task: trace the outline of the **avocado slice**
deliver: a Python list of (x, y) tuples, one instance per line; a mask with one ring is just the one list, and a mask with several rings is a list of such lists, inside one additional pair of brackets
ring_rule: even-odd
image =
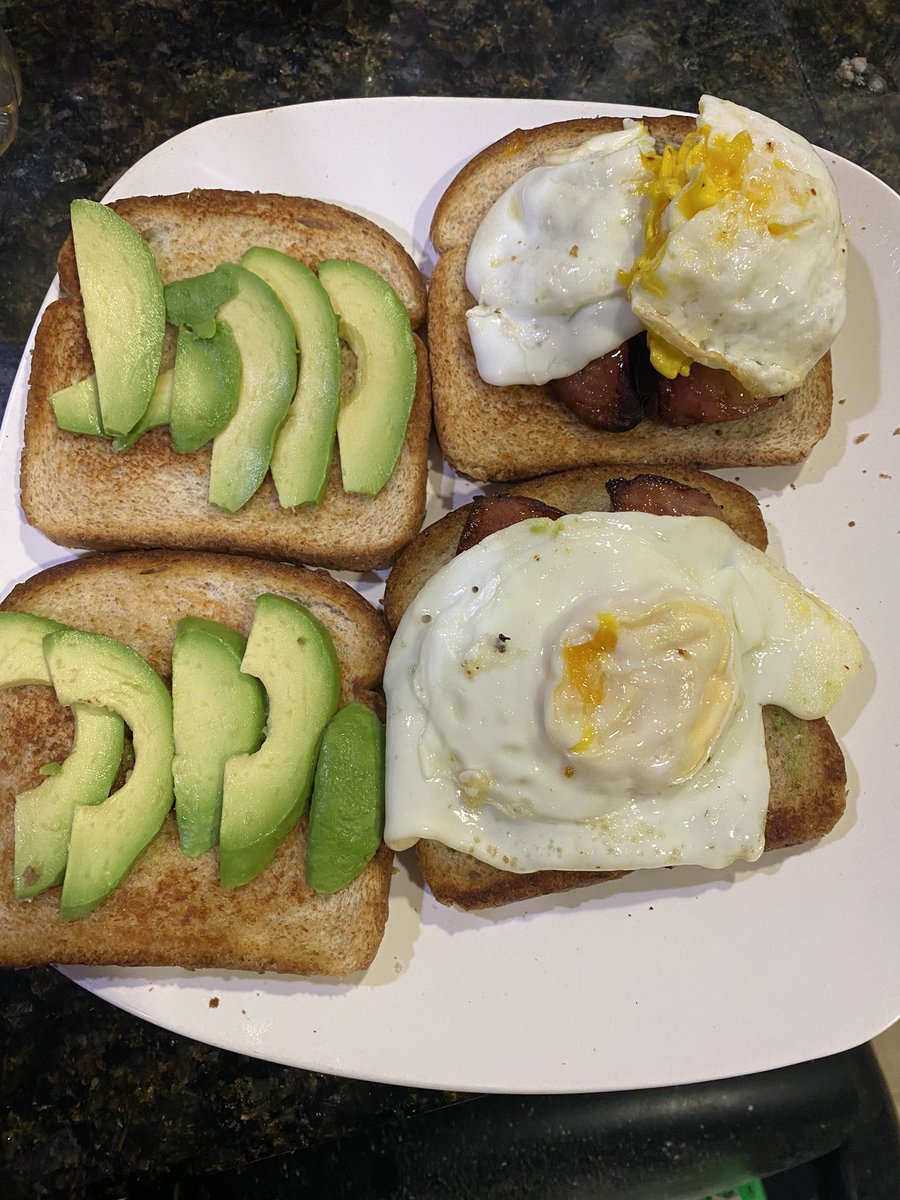
[(92, 374), (85, 378), (51, 395), (50, 400), (58, 427), (69, 432), (81, 434), (103, 436), (104, 432), (100, 417), (96, 375)]
[[(14, 824), (14, 855), (15, 897), (20, 900), (29, 899), (61, 881), (64, 871), (73, 816), (77, 804), (95, 804), (107, 796), (121, 761), (125, 731), (121, 718), (106, 709), (74, 704), (75, 730), (73, 748), (61, 766), (38, 786), (16, 797)], [(59, 622), (12, 611), (0, 612), (0, 687), (52, 683), (43, 650), (44, 636), (67, 628)]]
[(255, 752), (262, 742), (266, 713), (265, 691), (257, 678), (240, 672), (247, 641), (237, 631), (216, 622), (192, 616), (179, 620), (172, 654), (172, 689), (175, 756), (173, 762), (175, 809), (183, 853), (196, 857), (218, 842), (225, 761), (233, 754)]
[(325, 729), (319, 755), (310, 807), (307, 847), (306, 882), (318, 893), (331, 893), (340, 890), (360, 874), (377, 850), (383, 838), (385, 794), (385, 730), (377, 715), (366, 706), (353, 702), (340, 709)]
[(230, 326), (239, 350), (242, 367), (237, 407), (233, 417), (213, 441), (209, 488), (209, 503), (230, 512), (239, 510), (258, 489), (267, 473), (276, 437), (288, 411), (297, 384), (297, 360), (293, 324), (274, 292), (260, 277), (243, 267), (229, 264), (236, 275), (237, 290), (234, 296), (219, 308), (217, 318)]
[(160, 366), (165, 328), (165, 308), (163, 289), (153, 254), (143, 236), (109, 206), (78, 198), (70, 206), (73, 239), (87, 331), (96, 373), (102, 427), (108, 435), (125, 435), (137, 424), (147, 408)]
[(172, 766), (173, 748), (171, 695), (159, 676), (132, 648), (101, 635), (68, 629), (48, 634), (43, 643), (47, 666), (61, 704), (87, 704), (109, 708), (120, 715), (131, 728), (135, 763), (124, 785), (98, 805), (79, 806), (74, 814), (60, 907), (61, 918), (72, 919), (88, 915), (120, 882), (161, 827), (173, 801)]
[(268, 694), (268, 716), (265, 741), (255, 754), (243, 754), (230, 758), (225, 766), (220, 842), (220, 881), (224, 887), (237, 887), (250, 881), (268, 865), (285, 836), (301, 817), (311, 790), (321, 734), (339, 704), (340, 668), (329, 631), (300, 604), (272, 593), (259, 595), (241, 669), (261, 680)]
[(52, 684), (43, 651), (43, 638), (49, 633), (63, 630), (67, 628), (64, 624), (29, 614), (7, 610), (0, 613), (0, 688), (31, 684)]
[(121, 763), (124, 744), (124, 723), (119, 715), (105, 708), (76, 703), (72, 705), (75, 727), (72, 749), (55, 774), (50, 775), (36, 787), (17, 796), (15, 807), (15, 897), (20, 900), (30, 899), (62, 881), (66, 867), (71, 830), (77, 806), (98, 804), (107, 798)]
[(128, 434), (115, 437), (111, 443), (116, 451), (123, 451), (131, 448), (143, 435), (151, 429), (164, 426), (169, 423), (173, 382), (173, 368), (166, 368), (158, 377), (147, 408), (143, 416)]
[(178, 453), (188, 453), (200, 448), (224, 429), (236, 411), (241, 377), (241, 357), (233, 334), (227, 323), (216, 321), (212, 337), (198, 337), (186, 327), (180, 328), (178, 333), (171, 400), (170, 425), (173, 449)]
[[(52, 395), (50, 399), (59, 428), (73, 433), (104, 436), (104, 430), (100, 421), (96, 375), (91, 375)], [(118, 451), (129, 449), (147, 430), (169, 424), (173, 371), (167, 368), (158, 375), (146, 412), (129, 433), (115, 437), (112, 441), (113, 448)]]
[(281, 506), (287, 508), (320, 502), (330, 476), (340, 393), (341, 371), (341, 352), (337, 318), (327, 293), (313, 272), (302, 263), (274, 249), (253, 246), (242, 258), (242, 264), (265, 280), (275, 292), (293, 321), (299, 352), (298, 384), (287, 417), (278, 434), (271, 460), (271, 472)]
[(340, 334), (357, 358), (356, 380), (350, 392), (341, 399), (337, 428), (343, 486), (347, 492), (372, 496), (378, 493), (390, 478), (403, 445), (416, 388), (416, 355), (409, 317), (397, 293), (379, 274), (364, 265), (348, 260), (326, 260), (319, 264), (319, 278), (340, 318)]

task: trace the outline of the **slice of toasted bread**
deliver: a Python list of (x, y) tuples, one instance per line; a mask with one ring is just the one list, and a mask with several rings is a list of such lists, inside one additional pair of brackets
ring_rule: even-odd
[[(826, 835), (843, 815), (846, 797), (846, 772), (842, 752), (826, 719), (802, 721), (779, 707), (768, 706), (763, 713), (771, 789), (765, 829), (766, 851), (801, 844)], [(423, 877), (437, 900), (466, 909), (488, 908), (540, 895), (555, 893), (621, 877), (626, 872), (543, 871), (525, 874), (506, 872), (439, 843), (424, 838), (417, 843), (416, 854)], [(385, 614), (391, 628), (395, 630), (405, 610), (429, 577), (453, 557), (467, 515), (463, 507), (426, 528), (401, 555), (386, 583)], [(597, 467), (569, 471), (517, 485), (510, 493), (532, 497), (569, 512), (609, 511), (605, 484), (608, 479), (641, 471)], [(742, 538), (764, 551), (768, 538), (756, 498), (744, 488), (700, 471), (664, 466), (652, 468), (658, 474), (708, 492), (721, 508), (723, 518)]]
[[(58, 918), (59, 889), (52, 889), (29, 902), (18, 902), (13, 895), (13, 815), (15, 794), (40, 783), (40, 765), (63, 759), (71, 746), (72, 723), (49, 687), (30, 686), (0, 690), (0, 964), (13, 967), (52, 962), (228, 968), (301, 974), (343, 975), (367, 967), (378, 949), (386, 920), (392, 854), (383, 846), (358, 878), (335, 895), (318, 895), (305, 884), (305, 821), (285, 839), (270, 865), (251, 883), (231, 891), (219, 887), (216, 850), (190, 859), (181, 852), (173, 815), (115, 891), (89, 917), (67, 922)], [(16, 587), (0, 607), (48, 617), (129, 643), (168, 681), (176, 626), (181, 616), (196, 614), (248, 632), (257, 594), (270, 590), (302, 602), (331, 631), (341, 668), (341, 703), (358, 700), (381, 712), (380, 684), (388, 638), (380, 615), (354, 590), (323, 572), (245, 557), (165, 551), (89, 555), (44, 571)]]
[[(185, 455), (174, 454), (167, 429), (151, 430), (130, 450), (117, 453), (105, 439), (60, 431), (49, 402), (51, 394), (90, 374), (93, 367), (83, 319), (74, 254), (70, 237), (59, 255), (59, 274), (64, 297), (47, 308), (35, 337), (21, 467), (21, 501), (27, 520), (58, 544), (82, 548), (181, 547), (256, 554), (328, 567), (367, 570), (387, 566), (420, 527), (424, 513), (431, 412), (430, 379), (425, 348), (417, 337), (417, 388), (404, 446), (389, 483), (373, 498), (343, 492), (337, 452), (326, 492), (320, 504), (283, 510), (269, 476), (251, 500), (233, 515), (210, 506), (207, 501), (210, 447)], [(223, 261), (237, 261), (253, 244), (274, 247), (314, 267), (325, 257), (353, 257), (378, 271), (391, 283), (407, 307), (413, 327), (421, 323), (425, 312), (425, 288), (420, 272), (398, 242), (369, 220), (332, 205), (308, 199), (222, 191), (196, 191), (185, 195), (130, 198), (112, 206), (147, 238), (165, 283), (210, 270)]]
[[(429, 298), (428, 331), (436, 430), (446, 458), (457, 471), (476, 480), (512, 480), (578, 466), (601, 464), (679, 464), (712, 467), (747, 465), (782, 465), (800, 462), (829, 430), (832, 407), (831, 363), (828, 354), (819, 361), (800, 386), (770, 408), (736, 421), (677, 428), (648, 415), (632, 430), (612, 434), (589, 427), (557, 400), (548, 386), (493, 386), (480, 379), (464, 315), (476, 302), (465, 286), (465, 267), (471, 240), (493, 202), (522, 174), (543, 162), (551, 152), (573, 148), (595, 135), (622, 128), (620, 119), (597, 118), (558, 123), (529, 130), (517, 130), (481, 152), (461, 170), (438, 204), (431, 228), (432, 242), (442, 255), (434, 270)], [(691, 117), (675, 116), (643, 118), (657, 141), (678, 143), (695, 124)]]

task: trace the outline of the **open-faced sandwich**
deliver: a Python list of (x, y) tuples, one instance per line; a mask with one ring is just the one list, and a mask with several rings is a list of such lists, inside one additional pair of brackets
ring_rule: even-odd
[(399, 851), (415, 844), (424, 878), (438, 900), (466, 908), (487, 907), (609, 879), (630, 870), (685, 865), (719, 868), (825, 835), (844, 812), (846, 778), (842, 753), (824, 717), (862, 662), (853, 628), (765, 555), (766, 532), (755, 498), (737, 484), (684, 468), (632, 472), (589, 467), (529, 482), (512, 495), (481, 498), (429, 526), (401, 555), (387, 582), (385, 612), (394, 634), (385, 674), (387, 717), (386, 841)]
[(170, 551), (91, 554), (43, 571), (16, 587), (0, 606), (0, 964), (22, 966), (51, 962), (212, 967), (342, 976), (370, 965), (384, 932), (392, 856), (383, 844), (383, 701), (379, 689), (388, 638), (380, 615), (353, 589), (323, 572), (249, 557)]
[(703, 96), (697, 120), (684, 116), (576, 120), (515, 132), (484, 150), (462, 169), (438, 204), (430, 235), (439, 254), (430, 291), (428, 332), (438, 436), (449, 463), (472, 478), (507, 480), (592, 464), (772, 465), (798, 462), (828, 430), (833, 402), (829, 350), (845, 315), (846, 244), (835, 185), (822, 158), (803, 138), (765, 117), (724, 100)]
[(244, 552), (332, 567), (364, 569), (386, 566), (422, 524), (431, 415), (426, 349), (412, 331), (424, 321), (426, 296), (422, 274), (400, 244), (376, 224), (343, 208), (313, 200), (245, 192), (196, 190), (187, 194), (129, 198), (108, 206), (80, 200), (72, 204), (73, 233), (58, 257), (62, 298), (48, 307), (37, 330), (28, 397), (20, 495), (27, 520), (60, 545), (103, 549), (162, 546)]

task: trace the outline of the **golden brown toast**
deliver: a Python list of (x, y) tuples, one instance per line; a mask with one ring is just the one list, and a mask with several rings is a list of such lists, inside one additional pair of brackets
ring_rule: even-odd
[[(802, 721), (779, 707), (767, 706), (763, 713), (771, 788), (765, 831), (766, 851), (796, 845), (822, 837), (832, 829), (845, 811), (846, 773), (843, 754), (826, 719)], [(487, 908), (621, 877), (625, 872), (542, 871), (529, 874), (506, 872), (432, 840), (421, 839), (415, 848), (423, 878), (438, 901), (465, 909)], [(427, 527), (401, 555), (386, 583), (384, 613), (391, 628), (395, 630), (405, 610), (426, 581), (453, 556), (468, 512), (465, 506)], [(610, 510), (605, 485), (608, 479), (640, 473), (641, 468), (630, 470), (596, 467), (569, 471), (516, 485), (508, 493), (535, 498), (568, 512)], [(735, 532), (760, 550), (766, 549), (767, 534), (756, 498), (741, 486), (697, 470), (655, 465), (654, 473), (708, 492), (722, 509), (722, 516)]]
[[(648, 415), (631, 431), (611, 433), (588, 427), (554, 397), (549, 386), (495, 386), (485, 383), (478, 373), (464, 314), (476, 303), (465, 285), (465, 267), (471, 240), (493, 202), (523, 173), (541, 164), (549, 153), (575, 147), (591, 137), (621, 128), (621, 119), (599, 117), (558, 123), (514, 132), (484, 150), (462, 169), (438, 204), (431, 228), (432, 242), (441, 255), (434, 269), (429, 297), (428, 330), (436, 431), (447, 460), (460, 473), (478, 480), (512, 480), (587, 465), (679, 464), (709, 467), (783, 465), (800, 462), (829, 430), (832, 408), (831, 357), (822, 357), (801, 385), (774, 406), (739, 420), (677, 428)], [(642, 118), (659, 143), (678, 143), (696, 125), (692, 118), (674, 115)]]
[[(105, 439), (60, 431), (48, 399), (54, 392), (91, 374), (93, 366), (84, 323), (71, 236), (58, 256), (62, 298), (47, 308), (36, 335), (27, 406), (21, 470), (21, 501), (27, 520), (58, 544), (93, 549), (164, 546), (248, 553), (330, 567), (365, 570), (387, 566), (420, 527), (424, 514), (431, 413), (430, 380), (425, 346), (416, 338), (417, 388), (404, 446), (389, 482), (375, 498), (348, 494), (342, 490), (337, 452), (325, 495), (320, 504), (282, 510), (269, 475), (252, 499), (233, 515), (207, 504), (210, 447), (188, 454), (174, 454), (167, 428), (151, 430), (130, 450), (117, 453)], [(241, 192), (197, 191), (177, 196), (139, 197), (116, 202), (112, 207), (144, 235), (152, 249), (164, 283), (210, 270), (223, 261), (237, 261), (253, 244), (274, 247), (314, 267), (326, 257), (351, 257), (377, 270), (391, 283), (407, 307), (414, 328), (425, 315), (425, 289), (421, 274), (401, 245), (377, 225), (351, 212), (315, 200)]]
[[(13, 892), (13, 814), (15, 794), (39, 784), (41, 764), (63, 759), (71, 746), (72, 722), (48, 686), (0, 689), (0, 964), (17, 967), (52, 962), (228, 968), (300, 974), (342, 975), (366, 968), (378, 949), (386, 921), (392, 854), (383, 846), (358, 878), (334, 895), (318, 895), (305, 884), (305, 821), (285, 839), (270, 865), (251, 883), (230, 891), (219, 886), (217, 850), (190, 859), (181, 852), (173, 815), (115, 891), (90, 916), (67, 922), (58, 916), (59, 888), (51, 889), (29, 902), (16, 901)], [(168, 682), (177, 621), (188, 613), (224, 623), (247, 634), (257, 594), (270, 590), (300, 601), (330, 630), (341, 668), (341, 704), (356, 700), (383, 711), (379, 689), (388, 637), (381, 617), (356, 591), (323, 572), (246, 557), (164, 551), (89, 555), (46, 570), (16, 587), (0, 608), (32, 613), (113, 637), (134, 647)]]

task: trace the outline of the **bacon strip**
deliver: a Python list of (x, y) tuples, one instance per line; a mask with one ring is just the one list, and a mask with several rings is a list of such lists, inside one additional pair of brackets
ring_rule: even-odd
[(456, 550), (458, 554), (476, 545), (490, 534), (526, 519), (545, 517), (555, 520), (564, 515), (560, 510), (532, 498), (503, 495), (476, 497), (471, 504)]
[(609, 480), (605, 485), (610, 498), (611, 508), (613, 512), (636, 511), (663, 516), (706, 516), (723, 519), (721, 508), (707, 492), (667, 478), (651, 474), (640, 474), (632, 478), (617, 478)]

